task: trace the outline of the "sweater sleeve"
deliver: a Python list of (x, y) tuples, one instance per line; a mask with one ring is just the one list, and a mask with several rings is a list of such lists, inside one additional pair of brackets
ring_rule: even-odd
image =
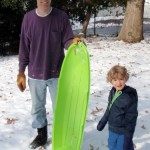
[(20, 42), (19, 49), (19, 70), (20, 72), (24, 72), (27, 65), (28, 65), (29, 61), (29, 50), (30, 42), (27, 36), (27, 16), (25, 15), (23, 19), (22, 25), (21, 28)]
[(63, 23), (63, 27), (62, 38), (63, 42), (62, 40), (65, 49), (69, 49), (68, 48), (70, 45), (74, 36), (73, 37), (73, 33), (69, 19), (67, 15), (67, 14), (64, 13), (63, 20), (62, 19)]

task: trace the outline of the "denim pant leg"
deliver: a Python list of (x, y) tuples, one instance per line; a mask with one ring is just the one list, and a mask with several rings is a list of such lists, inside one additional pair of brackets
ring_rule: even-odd
[(116, 150), (124, 150), (123, 146), (124, 144), (124, 135), (122, 134), (118, 134), (117, 145), (116, 146)]
[(109, 131), (109, 139), (108, 140), (109, 150), (123, 150), (124, 139), (124, 135), (123, 134), (119, 134)]
[(130, 150), (134, 150), (134, 145), (132, 141), (132, 144), (130, 148)]
[(124, 150), (134, 150), (133, 137), (133, 133), (129, 133), (125, 135), (124, 146)]
[[(126, 138), (124, 134), (119, 134), (109, 131), (109, 139), (108, 140), (109, 150), (134, 150), (133, 143), (134, 142), (130, 143), (127, 143)], [(129, 144), (128, 146), (126, 145)]]
[(115, 147), (116, 149), (117, 141), (117, 135), (110, 131), (109, 131), (108, 144), (109, 150), (116, 150)]
[(54, 113), (55, 104), (56, 100), (57, 88), (58, 82), (58, 78), (54, 78), (47, 80), (47, 83), (49, 90), (51, 98), (53, 111)]
[(31, 94), (32, 102), (32, 108), (31, 112), (33, 120), (32, 123), (32, 127), (35, 128), (41, 128), (45, 126), (46, 124), (47, 126), (46, 110), (45, 106), (46, 104), (46, 96), (47, 86), (45, 81), (43, 80), (38, 80), (30, 79), (29, 77), (29, 86)]

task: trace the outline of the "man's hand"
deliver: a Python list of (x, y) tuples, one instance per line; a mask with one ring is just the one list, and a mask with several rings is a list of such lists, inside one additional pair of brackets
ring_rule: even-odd
[(17, 83), (18, 87), (22, 93), (26, 88), (26, 78), (24, 73), (23, 72), (19, 72), (17, 76)]
[(75, 37), (72, 41), (72, 43), (76, 45), (80, 42), (82, 42), (86, 47), (86, 45), (83, 39), (79, 38), (80, 37)]

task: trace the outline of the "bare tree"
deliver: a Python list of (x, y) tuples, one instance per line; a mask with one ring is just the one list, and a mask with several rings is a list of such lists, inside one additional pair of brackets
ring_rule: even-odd
[(118, 40), (121, 40), (132, 43), (140, 42), (143, 38), (143, 22), (144, 6), (145, 0), (128, 0), (127, 2), (126, 13), (125, 11), (125, 16), (121, 30), (118, 36)]
[(85, 16), (85, 20), (84, 20), (82, 25), (83, 25), (82, 29), (82, 33), (83, 33), (85, 38), (86, 38), (86, 34), (88, 25), (92, 14), (90, 9), (91, 7), (92, 6), (87, 6), (90, 8), (86, 10), (88, 11), (87, 12)]
[[(84, 37), (86, 37), (86, 33), (87, 29), (91, 16), (91, 11), (89, 6), (89, 10), (88, 8), (87, 12), (85, 16), (85, 19), (83, 23), (82, 33), (84, 34)], [(92, 4), (93, 6), (93, 4), (92, 0), (83, 0), (83, 3), (91, 6)]]
[[(107, 0), (100, 0), (102, 1), (98, 0), (83, 0), (83, 4), (87, 6), (86, 8), (87, 8), (85, 13), (85, 17), (83, 23), (82, 22), (83, 27), (82, 28), (82, 32), (85, 38), (86, 38), (86, 35), (87, 29), (91, 16), (94, 15), (94, 18), (96, 16), (101, 7), (99, 6), (102, 5), (104, 7), (108, 6), (109, 1)], [(94, 27), (94, 35), (95, 33), (95, 25)]]

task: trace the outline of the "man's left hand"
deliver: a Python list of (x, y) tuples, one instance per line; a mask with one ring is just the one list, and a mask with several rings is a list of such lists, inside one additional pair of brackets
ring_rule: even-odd
[(80, 42), (82, 42), (86, 47), (86, 45), (83, 39), (79, 38), (80, 37), (75, 37), (72, 41), (72, 43), (76, 45)]

